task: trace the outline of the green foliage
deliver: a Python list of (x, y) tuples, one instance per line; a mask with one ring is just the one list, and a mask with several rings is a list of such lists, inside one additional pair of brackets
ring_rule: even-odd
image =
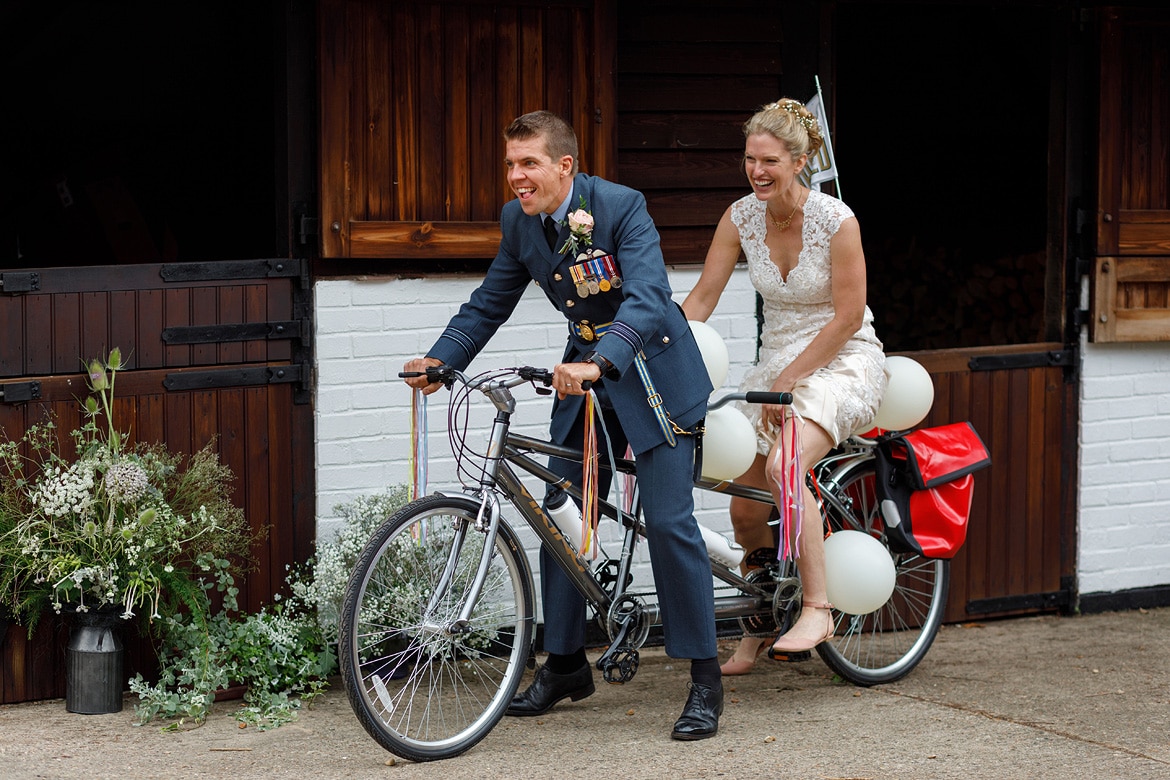
[[(130, 681), (131, 690), (140, 696), (135, 711), (140, 725), (158, 718), (177, 720), (167, 728), (175, 728), (188, 720), (197, 725), (205, 720), (216, 690), (236, 685), (245, 685), (244, 706), (235, 717), (262, 730), (282, 725), (294, 717), (295, 710), (321, 693), (336, 667), (336, 656), (322, 634), (314, 611), (298, 598), (282, 599), (252, 615), (239, 612), (237, 586), (226, 562), (211, 560), (198, 598), (186, 614), (170, 616), (163, 621), (159, 681), (151, 686), (140, 674)], [(222, 602), (222, 608), (212, 613), (213, 591)]]

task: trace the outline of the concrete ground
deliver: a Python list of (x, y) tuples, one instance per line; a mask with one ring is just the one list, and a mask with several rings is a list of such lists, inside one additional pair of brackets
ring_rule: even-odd
[[(478, 746), (457, 758), (422, 764), (397, 759), (375, 743), (358, 724), (337, 681), (328, 693), (294, 722), (266, 733), (237, 727), (231, 702), (219, 703), (203, 727), (174, 733), (134, 725), (132, 695), (121, 713), (93, 716), (66, 713), (62, 700), (0, 707), (0, 779), (19, 780), (38, 778), (330, 778), (396, 780), (512, 778), (808, 778), (828, 780), (1028, 778), (1032, 780), (1095, 778), (1170, 778), (1170, 608), (1066, 617), (1046, 616), (945, 626), (921, 666), (900, 682), (864, 689), (836, 681), (819, 657), (794, 665), (762, 660), (750, 676), (726, 679), (726, 708), (717, 737), (689, 744), (670, 740), (669, 731), (686, 698), (687, 664), (672, 661), (659, 649), (644, 649), (637, 678), (622, 687), (599, 684), (596, 695), (576, 703), (565, 702), (542, 718), (505, 719)], [(725, 658), (735, 643), (723, 642), (720, 655)]]

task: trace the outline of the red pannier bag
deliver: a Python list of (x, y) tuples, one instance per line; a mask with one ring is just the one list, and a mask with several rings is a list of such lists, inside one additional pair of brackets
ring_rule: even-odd
[(990, 456), (983, 442), (968, 421), (879, 438), (875, 450), (876, 490), (890, 548), (894, 553), (916, 553), (931, 558), (952, 558), (965, 541), (974, 485), (973, 473), (990, 465)]

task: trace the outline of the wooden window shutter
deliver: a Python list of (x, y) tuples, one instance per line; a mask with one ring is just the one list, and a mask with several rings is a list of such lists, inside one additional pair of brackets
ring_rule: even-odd
[(1096, 269), (1093, 279), (1090, 339), (1095, 342), (1170, 341), (1170, 120), (1170, 20), (1170, 11), (1163, 8), (1108, 8), (1101, 11), (1101, 61)]
[(510, 3), (356, 0), (320, 0), (320, 141), (322, 257), (340, 258), (469, 259), (494, 257), (499, 243), (499, 210), (511, 196), (504, 179), (502, 129), (517, 115), (543, 107), (571, 121), (581, 144), (581, 171), (610, 176), (614, 144), (611, 33), (596, 33), (611, 27), (611, 2)]

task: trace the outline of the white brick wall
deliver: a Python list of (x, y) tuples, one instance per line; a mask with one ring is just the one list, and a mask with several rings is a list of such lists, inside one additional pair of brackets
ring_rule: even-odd
[(1103, 593), (1170, 584), (1170, 344), (1084, 344), (1080, 406), (1080, 460), (1078, 562), (1078, 584), (1081, 594)]
[[(375, 493), (410, 480), (409, 466), (411, 391), (397, 376), (406, 360), (426, 353), (450, 318), (478, 284), (478, 278), (451, 275), (410, 279), (388, 278), (320, 281), (316, 285), (317, 405), (317, 535), (328, 539), (339, 521), (332, 508), (359, 495)], [(562, 353), (566, 336), (565, 321), (533, 284), (512, 317), (470, 367), (468, 374), (514, 365), (554, 366)], [(709, 323), (725, 338), (732, 364), (722, 392), (732, 392), (755, 356), (755, 295), (743, 266), (735, 274)], [(429, 490), (459, 488), (447, 438), (446, 413), (449, 393), (441, 391), (428, 398), (429, 454)], [(532, 436), (546, 437), (550, 401), (521, 386), (514, 391), (518, 402), (515, 429)], [(726, 496), (696, 490), (697, 515), (701, 523), (730, 535)], [(483, 443), (495, 409), (477, 394), (468, 442)], [(699, 269), (675, 269), (670, 278), (680, 302), (698, 279)], [(650, 582), (648, 560), (644, 557), (635, 573), (639, 587)], [(601, 537), (606, 548), (615, 552), (621, 540), (610, 522), (611, 532)], [(535, 539), (525, 531), (532, 561), (535, 569)]]

